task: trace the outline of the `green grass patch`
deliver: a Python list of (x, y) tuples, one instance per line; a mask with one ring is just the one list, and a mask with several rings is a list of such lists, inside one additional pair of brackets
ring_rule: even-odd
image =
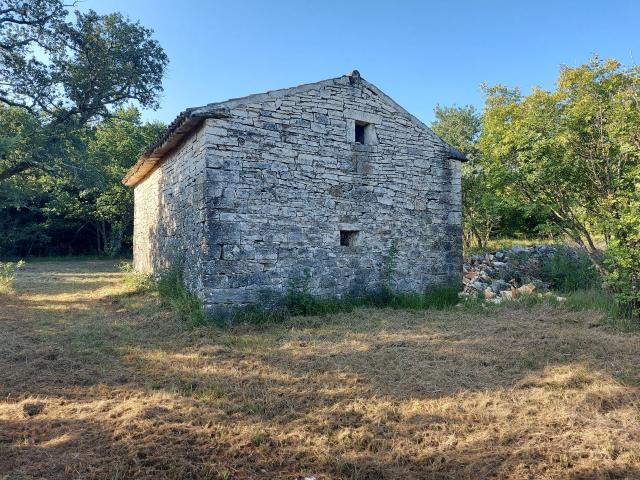
[(182, 396), (193, 398), (200, 401), (207, 402), (213, 401), (225, 397), (227, 394), (223, 386), (217, 383), (204, 383), (204, 384), (197, 380), (184, 380), (174, 385), (174, 391)]
[(263, 350), (272, 346), (274, 341), (270, 337), (260, 336), (232, 335), (226, 335), (221, 338), (221, 343), (226, 346), (234, 348), (238, 350), (249, 350), (247, 351)]
[(132, 262), (124, 261), (119, 264), (120, 271), (122, 274), (123, 284), (136, 292), (148, 291), (154, 287), (154, 283), (152, 279), (149, 275), (136, 271), (133, 267)]
[(600, 288), (594, 288), (590, 289), (584, 289), (576, 290), (566, 295), (566, 306), (572, 310), (579, 311), (594, 310), (604, 312), (612, 316), (618, 315), (619, 313), (614, 295)]
[(573, 311), (598, 311), (604, 314), (603, 322), (620, 331), (636, 331), (640, 330), (640, 323), (625, 306), (617, 300), (615, 293), (603, 288), (593, 288), (576, 290), (565, 295), (566, 301), (562, 304)]
[(159, 279), (155, 282), (155, 287), (163, 303), (173, 308), (181, 319), (188, 321), (194, 325), (205, 325), (208, 321), (201, 300), (195, 295), (189, 291), (185, 285), (183, 272), (184, 270), (184, 261), (176, 261), (160, 275)]
[(18, 270), (22, 269), (25, 263), (23, 260), (20, 260), (16, 262), (0, 262), (0, 294), (6, 294), (11, 292), (16, 273)]
[(217, 316), (217, 319), (229, 324), (246, 323), (260, 324), (281, 322), (295, 316), (324, 316), (339, 313), (350, 312), (357, 308), (369, 307), (416, 310), (434, 309), (441, 310), (454, 306), (460, 302), (458, 295), (459, 287), (446, 285), (431, 288), (422, 293), (395, 292), (387, 288), (383, 288), (358, 295), (348, 295), (340, 297), (319, 297), (311, 295), (305, 288), (292, 287), (282, 296), (272, 293), (262, 295), (267, 300), (259, 301), (257, 305), (253, 305)]
[(466, 312), (477, 313), (484, 311), (517, 310), (530, 309), (540, 305), (547, 305), (555, 308), (576, 311), (594, 311), (603, 313), (602, 322), (622, 331), (632, 331), (640, 329), (640, 323), (633, 319), (620, 305), (617, 301), (614, 293), (602, 288), (593, 288), (589, 289), (578, 289), (568, 293), (550, 292), (546, 294), (533, 293), (520, 295), (512, 299), (506, 299), (497, 304), (485, 301), (482, 297), (468, 297), (462, 303), (462, 307)]

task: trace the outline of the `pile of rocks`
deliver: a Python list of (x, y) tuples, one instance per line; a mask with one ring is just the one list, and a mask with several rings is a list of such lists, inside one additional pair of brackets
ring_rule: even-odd
[(557, 251), (556, 247), (545, 245), (534, 245), (532, 246), (515, 246), (506, 250), (501, 250), (481, 255), (472, 255), (467, 258), (463, 266), (463, 280), (464, 286), (461, 296), (466, 297), (482, 296), (487, 300), (497, 304), (503, 300), (512, 299), (522, 294), (545, 293), (549, 291), (549, 284), (538, 278), (542, 267)]

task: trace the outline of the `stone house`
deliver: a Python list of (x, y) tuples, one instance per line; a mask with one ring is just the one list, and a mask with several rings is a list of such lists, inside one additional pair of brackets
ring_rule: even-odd
[(163, 137), (145, 152), (122, 181), (135, 189), (134, 268), (155, 275), (179, 256), (184, 259), (186, 285), (210, 308), (253, 303), (262, 290), (284, 291), (292, 280), (310, 273), (309, 289), (312, 294), (330, 296), (376, 288), (383, 279), (400, 291), (421, 291), (432, 285), (461, 280), (461, 162), (466, 158), (435, 135), (430, 129), (355, 71), (344, 76), (292, 88), (268, 92), (185, 110), (171, 123)]

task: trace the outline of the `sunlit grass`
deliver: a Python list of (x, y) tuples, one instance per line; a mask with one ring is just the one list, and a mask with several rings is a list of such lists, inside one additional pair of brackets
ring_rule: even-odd
[(562, 300), (533, 296), (496, 306), (478, 303), (437, 309), (356, 308), (348, 312), (288, 318), (279, 323), (189, 327), (171, 310), (163, 307), (155, 293), (136, 293), (136, 286), (125, 283), (114, 262), (65, 262), (33, 264), (15, 280), (16, 293), (0, 298), (0, 426), (0, 471), (12, 478), (315, 478), (635, 478), (640, 476), (638, 444), (640, 389), (638, 333), (623, 333), (610, 327), (602, 310), (607, 299), (578, 291)]
[(490, 239), (484, 248), (480, 248), (476, 246), (466, 247), (464, 252), (465, 256), (475, 254), (480, 254), (488, 252), (493, 252), (501, 250), (508, 250), (515, 246), (549, 245), (560, 245), (558, 244), (566, 245), (568, 241), (549, 238), (525, 238), (521, 239), (513, 238), (501, 238), (496, 239)]

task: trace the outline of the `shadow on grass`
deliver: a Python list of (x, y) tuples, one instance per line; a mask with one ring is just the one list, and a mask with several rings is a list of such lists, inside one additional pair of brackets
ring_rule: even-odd
[[(82, 283), (83, 298), (51, 304), (52, 312), (42, 308), (48, 302), (21, 296), (14, 299), (10, 311), (1, 314), (0, 331), (5, 341), (0, 360), (0, 470), (16, 477), (81, 478), (290, 478), (306, 476), (321, 478), (521, 478), (546, 476), (568, 478), (633, 478), (639, 474), (640, 459), (631, 446), (637, 445), (638, 363), (640, 356), (637, 337), (626, 337), (598, 328), (589, 328), (589, 314), (536, 306), (518, 311), (464, 312), (410, 312), (368, 309), (326, 318), (294, 319), (284, 324), (221, 330), (213, 327), (187, 330), (149, 297), (112, 294), (92, 299), (91, 286)], [(45, 403), (43, 412), (31, 418), (24, 413), (24, 403), (32, 401)], [(64, 315), (54, 310), (65, 306)]]

